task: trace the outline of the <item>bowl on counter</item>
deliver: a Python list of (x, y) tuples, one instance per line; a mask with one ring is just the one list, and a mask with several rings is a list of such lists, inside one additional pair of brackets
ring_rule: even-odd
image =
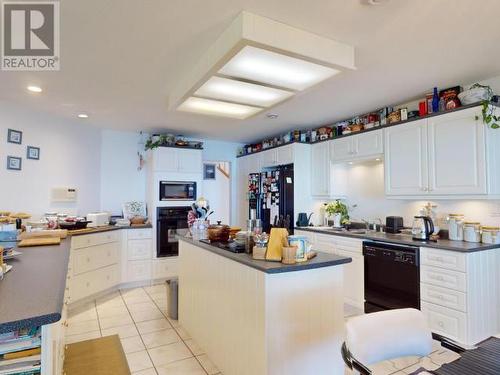
[(83, 220), (70, 221), (66, 221), (62, 220), (64, 221), (59, 221), (58, 224), (60, 229), (74, 230), (83, 229), (87, 228), (88, 223), (91, 221)]

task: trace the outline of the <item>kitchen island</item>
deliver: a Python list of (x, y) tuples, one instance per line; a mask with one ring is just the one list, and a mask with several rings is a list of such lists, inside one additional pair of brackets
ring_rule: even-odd
[(343, 297), (343, 265), (351, 262), (350, 258), (319, 252), (317, 257), (308, 262), (291, 266), (273, 262), (253, 260), (249, 254), (235, 254), (212, 245), (180, 237), (179, 262), (179, 322), (215, 363), (222, 373), (239, 375), (310, 374), (343, 374), (344, 367), (340, 352), (344, 332)]

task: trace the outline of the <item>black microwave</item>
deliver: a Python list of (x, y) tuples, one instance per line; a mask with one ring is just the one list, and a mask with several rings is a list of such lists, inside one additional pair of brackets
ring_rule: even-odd
[(196, 200), (197, 189), (196, 182), (176, 181), (160, 181), (159, 186), (159, 201), (169, 201), (173, 200), (178, 201), (192, 201)]

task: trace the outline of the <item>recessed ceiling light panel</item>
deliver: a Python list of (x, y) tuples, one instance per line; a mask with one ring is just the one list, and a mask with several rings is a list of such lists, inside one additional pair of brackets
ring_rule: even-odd
[(76, 116), (81, 119), (85, 119), (89, 117), (88, 115), (84, 113), (81, 113)]
[(250, 46), (246, 46), (240, 51), (234, 57), (219, 70), (219, 73), (228, 76), (246, 79), (280, 87), (301, 91), (331, 77), (341, 71), (331, 68), (267, 50)]
[(220, 77), (212, 77), (195, 92), (194, 96), (199, 96), (245, 104), (266, 107), (272, 106), (292, 96), (293, 92), (263, 86)]
[(38, 93), (42, 92), (42, 88), (38, 86), (32, 85), (31, 85), (27, 87), (28, 91), (36, 93)]
[(178, 110), (187, 112), (191, 112), (208, 115), (229, 117), (239, 119), (244, 119), (253, 115), (261, 111), (262, 108), (239, 104), (230, 103), (221, 101), (194, 97), (190, 97), (178, 107)]

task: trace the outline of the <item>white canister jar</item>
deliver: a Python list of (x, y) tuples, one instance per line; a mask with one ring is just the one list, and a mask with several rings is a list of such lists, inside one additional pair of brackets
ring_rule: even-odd
[(449, 239), (452, 240), (462, 241), (463, 239), (463, 233), (464, 215), (462, 214), (449, 214), (447, 219), (449, 234)]
[(469, 242), (477, 243), (481, 242), (481, 226), (479, 222), (464, 222), (463, 231), (463, 237), (464, 241)]
[(482, 229), (482, 242), (488, 244), (500, 244), (500, 228), (498, 227), (493, 227), (483, 226)]

